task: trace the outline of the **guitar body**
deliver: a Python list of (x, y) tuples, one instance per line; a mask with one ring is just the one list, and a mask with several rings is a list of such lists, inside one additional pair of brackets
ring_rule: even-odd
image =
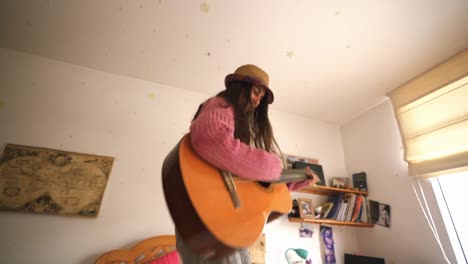
[(181, 236), (191, 249), (196, 253), (209, 255), (217, 258), (230, 253), (236, 248), (244, 248), (253, 244), (261, 234), (261, 233), (271, 211), (287, 214), (291, 209), (291, 197), (285, 183), (271, 184), (266, 188), (257, 182), (233, 177), (237, 195), (241, 204), (236, 208), (220, 171), (201, 159), (193, 150), (190, 143), (189, 134), (184, 137), (165, 159), (162, 172), (163, 186), (167, 205), (177, 229)]

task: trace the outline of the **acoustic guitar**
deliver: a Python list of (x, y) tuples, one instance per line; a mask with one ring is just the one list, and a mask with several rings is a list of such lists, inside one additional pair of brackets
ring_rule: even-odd
[(190, 134), (186, 134), (167, 156), (164, 161), (162, 169), (162, 177), (164, 193), (167, 205), (179, 235), (195, 253), (206, 256), (207, 259), (216, 259), (230, 253), (236, 248), (245, 248), (253, 244), (258, 239), (271, 212), (277, 212), (283, 214), (289, 213), (292, 206), (291, 197), (285, 182), (299, 181), (308, 179), (303, 170), (284, 170), (284, 174), (279, 181), (272, 183), (263, 183), (240, 178), (221, 171), (207, 163), (194, 152), (190, 143)]

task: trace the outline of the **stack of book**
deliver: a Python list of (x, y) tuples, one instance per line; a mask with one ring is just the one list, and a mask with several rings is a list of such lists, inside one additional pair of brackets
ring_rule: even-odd
[(328, 219), (340, 221), (351, 222), (359, 222), (366, 223), (370, 222), (369, 202), (367, 197), (359, 194), (347, 194), (341, 194), (331, 198), (328, 202), (322, 205), (322, 213), (319, 219)]

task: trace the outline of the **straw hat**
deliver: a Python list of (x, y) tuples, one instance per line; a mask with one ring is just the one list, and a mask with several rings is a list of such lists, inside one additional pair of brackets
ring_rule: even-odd
[(267, 100), (268, 104), (272, 103), (274, 99), (274, 96), (271, 90), (268, 86), (269, 82), (269, 78), (268, 74), (257, 66), (249, 64), (238, 67), (233, 74), (226, 75), (225, 82), (226, 88), (232, 81), (241, 81), (251, 83), (265, 88), (266, 92)]

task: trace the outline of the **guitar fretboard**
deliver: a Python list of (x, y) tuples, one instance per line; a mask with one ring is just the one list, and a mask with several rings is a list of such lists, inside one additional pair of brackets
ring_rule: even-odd
[(305, 180), (308, 179), (308, 176), (306, 176), (305, 171), (304, 169), (283, 169), (282, 173), (281, 174), (281, 178), (278, 180), (271, 182), (274, 183), (287, 183)]

